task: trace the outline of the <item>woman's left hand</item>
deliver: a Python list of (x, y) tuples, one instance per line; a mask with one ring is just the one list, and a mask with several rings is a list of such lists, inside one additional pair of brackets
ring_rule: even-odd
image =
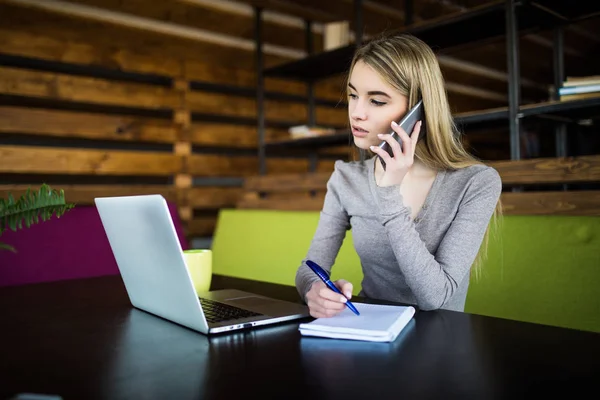
[(402, 181), (410, 168), (414, 162), (414, 155), (422, 122), (418, 121), (415, 125), (411, 137), (397, 124), (393, 121), (391, 125), (393, 130), (398, 134), (402, 142), (402, 146), (389, 134), (379, 134), (378, 136), (381, 140), (385, 140), (393, 151), (393, 158), (384, 150), (377, 146), (371, 146), (371, 151), (380, 156), (382, 160), (386, 163), (386, 169), (379, 183), (380, 187), (399, 185)]

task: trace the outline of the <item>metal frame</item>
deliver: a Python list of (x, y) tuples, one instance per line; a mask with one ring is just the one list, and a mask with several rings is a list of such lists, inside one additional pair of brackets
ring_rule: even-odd
[[(564, 40), (563, 27), (559, 26), (554, 29), (553, 63), (554, 71), (554, 91), (553, 96), (555, 101), (560, 99), (559, 90), (562, 87), (565, 76), (564, 59)], [(555, 131), (556, 157), (566, 157), (568, 152), (567, 143), (567, 124), (563, 122), (556, 122)]]
[[(316, 126), (315, 94), (314, 89), (314, 82), (309, 80), (306, 84), (308, 103), (308, 126)], [(309, 56), (314, 54), (314, 47), (312, 29), (312, 22), (309, 20), (305, 20), (305, 33), (306, 51)], [(309, 153), (309, 172), (313, 172), (316, 171), (318, 163), (318, 154), (316, 149)]]
[(266, 174), (266, 159), (265, 136), (265, 123), (264, 100), (264, 63), (262, 45), (262, 8), (258, 7), (254, 7), (255, 21), (255, 35), (256, 47), (255, 51), (256, 61), (256, 73), (257, 85), (256, 89), (258, 130), (258, 148), (259, 170), (259, 174), (262, 175)]
[(413, 24), (414, 20), (413, 21), (414, 13), (413, 0), (406, 0), (404, 1), (405, 13), (405, 26), (408, 26)]
[(520, 123), (519, 119), (520, 93), (520, 71), (519, 48), (518, 23), (515, 0), (506, 0), (506, 28), (507, 64), (509, 78), (508, 83), (509, 117), (510, 143), (511, 160), (518, 160), (521, 158), (520, 149)]
[(363, 25), (363, 14), (362, 16), (363, 7), (362, 9), (363, 4), (362, 0), (354, 0), (354, 7), (355, 29), (355, 43), (356, 47), (360, 47), (362, 43), (364, 23)]

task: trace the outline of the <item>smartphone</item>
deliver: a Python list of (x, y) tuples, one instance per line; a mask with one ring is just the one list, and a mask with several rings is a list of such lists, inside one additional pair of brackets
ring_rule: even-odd
[[(410, 136), (411, 135), (416, 123), (420, 120), (424, 121), (424, 115), (422, 99), (415, 104), (415, 106), (408, 111), (398, 124)], [(379, 147), (384, 150), (393, 158), (393, 152), (390, 146), (387, 141), (382, 141)], [(399, 142), (402, 148), (402, 143), (401, 139), (397, 133), (392, 129), (388, 132), (391, 134), (393, 138)], [(381, 162), (384, 169), (386, 165), (383, 159), (378, 156)]]

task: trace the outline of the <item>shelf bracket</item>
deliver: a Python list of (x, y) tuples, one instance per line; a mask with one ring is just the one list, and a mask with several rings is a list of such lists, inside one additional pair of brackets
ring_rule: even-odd
[(264, 70), (262, 31), (262, 8), (255, 6), (254, 11), (255, 20), (254, 27), (256, 50), (255, 48), (256, 78), (256, 92), (257, 118), (258, 150), (259, 172), (260, 175), (266, 175), (266, 160), (265, 137), (265, 121), (264, 102), (265, 98), (264, 81)]
[[(564, 40), (563, 27), (559, 26), (554, 29), (553, 34), (554, 38), (553, 49), (554, 83), (555, 90), (553, 94), (554, 100), (560, 100), (559, 89), (563, 86), (563, 82), (565, 77), (564, 58)], [(564, 123), (558, 123), (555, 128), (556, 157), (566, 157), (568, 152), (567, 143), (567, 125)]]
[(517, 12), (515, 0), (506, 0), (506, 38), (508, 69), (509, 120), (511, 160), (518, 160), (521, 158), (520, 149), (520, 123), (518, 114), (520, 103), (520, 76), (519, 45)]

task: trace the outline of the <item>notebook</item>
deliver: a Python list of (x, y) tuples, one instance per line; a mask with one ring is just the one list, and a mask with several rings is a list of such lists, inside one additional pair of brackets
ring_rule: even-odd
[(415, 313), (415, 308), (411, 306), (400, 306), (354, 303), (361, 316), (356, 315), (347, 308), (334, 317), (316, 319), (308, 323), (301, 323), (298, 328), (303, 336), (313, 336), (329, 338), (365, 341), (380, 342), (390, 342), (395, 340), (400, 333), (411, 320)]

